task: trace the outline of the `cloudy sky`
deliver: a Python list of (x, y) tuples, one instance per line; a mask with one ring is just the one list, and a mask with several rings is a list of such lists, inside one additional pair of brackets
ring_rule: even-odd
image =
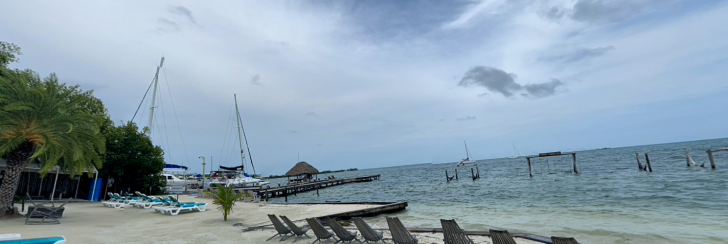
[[(163, 55), (166, 59), (160, 74), (159, 107), (152, 140), (165, 149), (168, 161), (201, 170), (199, 155), (230, 166), (239, 164), (233, 108), (235, 92), (257, 174), (284, 174), (299, 157), (320, 169), (369, 168), (408, 164), (456, 162), (464, 157), (463, 140), (467, 141), (473, 158), (480, 159), (511, 156), (514, 143), (522, 154), (651, 144), (728, 137), (728, 1), (619, 0), (487, 1), (5, 1), (0, 9), (0, 40), (20, 45), (24, 54), (15, 67), (33, 69), (43, 74), (54, 72), (65, 82), (93, 90), (104, 101), (114, 122), (131, 121)], [(143, 105), (134, 120), (146, 126), (150, 104)]]

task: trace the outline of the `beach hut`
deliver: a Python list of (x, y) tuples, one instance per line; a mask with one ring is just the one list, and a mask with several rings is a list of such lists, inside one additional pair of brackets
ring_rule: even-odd
[(302, 162), (297, 163), (293, 168), (286, 173), (287, 178), (288, 177), (290, 183), (290, 177), (295, 177), (294, 181), (298, 182), (305, 181), (311, 181), (319, 172), (318, 170), (309, 164), (304, 161), (300, 161)]

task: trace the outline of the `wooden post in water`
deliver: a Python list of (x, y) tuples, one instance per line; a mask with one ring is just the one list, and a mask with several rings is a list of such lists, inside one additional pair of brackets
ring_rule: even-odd
[(532, 177), (533, 177), (531, 169), (531, 162), (530, 158), (527, 158), (528, 167), (529, 171), (529, 176)]
[(447, 170), (446, 171), (446, 181), (449, 182), (450, 180), (450, 178), (449, 178)]
[(707, 150), (709, 162), (710, 162), (711, 166), (712, 169), (716, 169), (716, 166), (713, 154), (713, 151), (711, 150)]
[(288, 190), (288, 189), (286, 186), (284, 190), (285, 201), (287, 204), (288, 200), (287, 202)]
[(479, 169), (476, 165), (476, 169), (477, 175), (476, 173), (477, 178), (480, 178), (479, 171)]
[(455, 179), (458, 180), (458, 178), (457, 167), (455, 170)]
[(650, 161), (647, 153), (645, 153), (645, 154), (647, 165), (649, 172), (653, 172), (652, 168), (651, 163)]
[(317, 196), (321, 196), (319, 194), (319, 189), (320, 187), (319, 186), (321, 185), (316, 185), (316, 190)]
[(638, 168), (641, 172), (643, 169), (643, 168), (641, 164), (639, 155), (640, 154), (636, 153), (636, 157), (638, 165)]
[(575, 152), (573, 155), (572, 153), (573, 163), (573, 169), (575, 174), (578, 174), (579, 173), (577, 167), (576, 156)]

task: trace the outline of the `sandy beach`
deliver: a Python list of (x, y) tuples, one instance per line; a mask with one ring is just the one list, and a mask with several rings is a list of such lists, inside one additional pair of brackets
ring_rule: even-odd
[[(308, 217), (325, 215), (368, 208), (373, 206), (369, 205), (286, 205), (255, 203), (236, 203), (233, 213), (227, 221), (222, 221), (222, 215), (213, 204), (204, 212), (193, 212), (181, 213), (177, 216), (164, 215), (157, 213), (150, 209), (142, 209), (129, 206), (124, 209), (105, 208), (101, 203), (67, 203), (60, 225), (24, 225), (25, 218), (7, 219), (0, 222), (0, 234), (20, 233), (23, 238), (32, 238), (56, 236), (63, 236), (71, 243), (234, 243), (264, 243), (266, 239), (275, 234), (273, 228), (243, 232), (244, 228), (270, 224), (267, 214), (285, 215), (294, 220), (301, 220)], [(415, 233), (422, 243), (442, 243), (442, 233)], [(211, 203), (211, 199), (206, 199), (180, 195), (180, 201), (191, 201)], [(488, 237), (472, 236), (476, 243), (491, 243)], [(314, 239), (302, 238), (296, 243), (311, 243)], [(539, 243), (528, 240), (517, 239), (518, 243)], [(297, 221), (298, 226), (303, 226), (305, 221)], [(294, 238), (290, 238), (282, 243), (290, 243)], [(237, 223), (242, 223), (242, 226), (232, 226)], [(385, 231), (385, 238), (390, 237)], [(315, 236), (310, 231), (309, 236)], [(376, 228), (383, 226), (372, 226)], [(417, 226), (407, 226), (413, 228)]]

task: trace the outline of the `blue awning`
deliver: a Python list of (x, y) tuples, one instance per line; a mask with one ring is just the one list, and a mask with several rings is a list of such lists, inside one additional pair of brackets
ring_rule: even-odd
[(180, 171), (178, 172), (187, 171), (188, 169), (188, 167), (179, 165), (171, 164), (165, 164), (163, 171), (169, 172)]

